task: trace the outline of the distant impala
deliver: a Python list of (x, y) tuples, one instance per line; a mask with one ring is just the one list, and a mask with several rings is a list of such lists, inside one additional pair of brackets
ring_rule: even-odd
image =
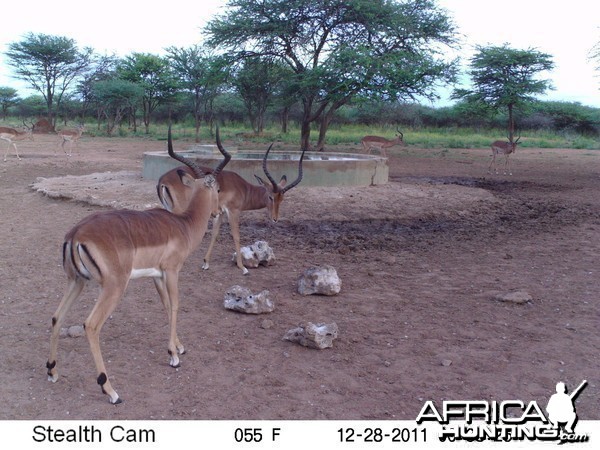
[[(72, 156), (72, 147), (77, 144), (82, 134), (85, 130), (85, 125), (81, 124), (74, 129), (63, 129), (57, 132), (58, 136), (62, 137), (62, 143), (61, 147), (67, 156)], [(69, 152), (66, 151), (64, 147), (67, 142), (71, 143), (70, 144)]]
[(508, 169), (509, 176), (513, 174), (510, 169), (509, 159), (509, 155), (515, 152), (520, 136), (512, 143), (509, 138), (509, 142), (503, 141), (494, 141), (491, 145), (492, 153), (493, 151), (492, 159), (488, 168), (488, 173), (491, 173), (491, 168), (493, 164), (494, 168), (494, 172), (497, 174), (498, 173), (496, 165), (496, 156), (499, 154), (505, 154), (504, 175)]
[(370, 155), (371, 150), (375, 149), (379, 150), (382, 156), (387, 157), (385, 149), (392, 147), (396, 145), (406, 145), (403, 140), (403, 133), (396, 127), (397, 134), (395, 139), (391, 140), (378, 136), (373, 136), (369, 135), (362, 138), (361, 143), (365, 152)]
[(27, 131), (20, 131), (16, 129), (8, 127), (0, 127), (0, 139), (8, 142), (8, 146), (5, 153), (4, 161), (7, 161), (7, 156), (10, 149), (11, 145), (14, 146), (15, 152), (18, 160), (22, 160), (18, 153), (17, 145), (16, 145), (15, 141), (19, 141), (27, 139), (34, 140), (32, 132), (34, 127), (30, 128), (24, 124)]

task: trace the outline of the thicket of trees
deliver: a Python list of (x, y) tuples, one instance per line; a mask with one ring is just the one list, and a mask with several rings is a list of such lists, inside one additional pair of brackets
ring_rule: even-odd
[[(10, 114), (26, 117), (45, 116), (53, 126), (59, 121), (82, 120), (94, 117), (109, 135), (124, 125), (135, 132), (141, 124), (147, 133), (152, 122), (158, 120), (186, 120), (194, 123), (197, 139), (203, 122), (212, 130), (213, 122), (247, 122), (258, 135), (270, 123), (277, 123), (285, 133), (291, 120), (301, 128), (301, 147), (323, 149), (328, 128), (336, 123), (447, 127), (462, 126), (506, 128), (510, 138), (516, 127), (598, 134), (600, 130), (600, 110), (574, 103), (536, 102), (535, 95), (544, 93), (551, 86), (542, 74), (553, 67), (552, 57), (532, 49), (521, 50), (508, 47), (479, 47), (470, 64), (471, 89), (455, 89), (454, 96), (458, 101), (454, 106), (434, 109), (415, 103), (419, 99), (434, 98), (436, 86), (456, 82), (458, 62), (445, 59), (444, 49), (457, 46), (453, 21), (431, 0), (382, 1), (344, 0), (317, 2), (310, 0), (230, 0), (226, 11), (206, 26), (207, 43), (186, 48), (168, 47), (164, 56), (134, 53), (123, 58), (97, 55), (91, 48), (79, 49), (75, 41), (66, 37), (29, 33), (21, 41), (10, 44), (5, 54), (17, 77), (25, 81), (40, 94), (23, 99), (11, 87), (0, 87), (0, 109), (3, 116)], [(316, 142), (311, 141), (311, 131), (318, 131)]]

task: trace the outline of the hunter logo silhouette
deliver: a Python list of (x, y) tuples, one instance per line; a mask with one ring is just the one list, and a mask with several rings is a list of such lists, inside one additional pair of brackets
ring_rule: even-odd
[(564, 431), (569, 434), (574, 434), (574, 427), (577, 421), (577, 416), (574, 403), (576, 398), (585, 387), (587, 384), (587, 380), (584, 380), (571, 394), (567, 394), (567, 390), (566, 385), (562, 382), (557, 383), (556, 388), (556, 393), (550, 397), (546, 410), (548, 414), (548, 418), (553, 425), (558, 428), (564, 423)]

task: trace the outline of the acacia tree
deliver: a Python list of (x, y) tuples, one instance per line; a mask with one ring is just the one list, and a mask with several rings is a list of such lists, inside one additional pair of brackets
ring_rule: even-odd
[(130, 81), (118, 79), (108, 79), (93, 83), (90, 87), (90, 97), (94, 99), (97, 105), (99, 114), (106, 118), (107, 134), (112, 135), (115, 127), (120, 125), (122, 120), (129, 111), (134, 108), (141, 100), (143, 96), (143, 88), (137, 84)]
[(294, 89), (301, 102), (303, 110), (301, 124), (301, 148), (310, 149), (311, 123), (320, 121), (321, 126), (317, 149), (323, 149), (327, 128), (335, 113), (355, 96), (361, 94), (385, 99), (412, 98), (419, 96), (434, 97), (434, 82), (454, 80), (455, 63), (443, 61), (443, 46), (454, 44), (454, 27), (444, 11), (438, 8), (433, 0), (407, 0), (400, 2), (381, 0), (331, 0), (319, 2), (312, 0), (230, 0), (226, 12), (209, 23), (206, 28), (209, 45), (228, 51), (228, 55), (235, 60), (256, 57), (267, 57), (283, 62), (293, 73), (288, 82)]
[(182, 88), (193, 94), (193, 113), (195, 121), (195, 140), (199, 143), (199, 133), (203, 115), (205, 116), (207, 122), (211, 122), (212, 116), (211, 106), (216, 96), (220, 93), (229, 73), (225, 68), (225, 61), (220, 57), (213, 54), (203, 47), (196, 45), (188, 48), (170, 47), (166, 49), (170, 65)]
[(8, 50), (5, 54), (8, 59), (8, 64), (13, 67), (16, 77), (29, 83), (32, 88), (40, 92), (46, 103), (48, 120), (54, 127), (56, 118), (55, 113), (59, 108), (63, 96), (72, 83), (87, 71), (93, 59), (93, 50), (87, 47), (82, 50), (78, 49), (74, 40), (65, 37), (40, 34), (28, 33), (22, 41), (8, 44)]
[[(176, 94), (176, 82), (167, 60), (156, 55), (141, 53), (134, 53), (120, 62), (117, 69), (118, 77), (137, 84), (142, 87), (144, 93), (142, 98), (143, 120), (146, 134), (148, 134), (152, 114), (159, 105), (163, 103), (170, 102)], [(137, 126), (134, 114), (134, 130)]]
[(508, 131), (509, 141), (513, 143), (515, 126), (514, 121), (514, 110), (518, 106), (534, 100), (536, 94), (541, 94), (551, 88), (550, 81), (536, 78), (540, 72), (551, 70), (554, 66), (551, 56), (531, 48), (526, 50), (512, 49), (505, 44), (501, 46), (477, 47), (477, 51), (470, 61), (471, 70), (469, 72), (473, 85), (473, 89), (456, 89), (453, 93), (453, 98), (463, 98), (468, 101), (482, 103), (494, 109), (506, 109), (508, 113)]
[(589, 59), (595, 63), (596, 65), (595, 69), (600, 72), (600, 41), (598, 41), (590, 50), (589, 55)]
[(2, 112), (3, 119), (6, 120), (8, 109), (9, 108), (18, 104), (20, 99), (17, 90), (10, 87), (0, 86), (0, 108)]
[(254, 132), (260, 135), (264, 129), (265, 113), (268, 106), (272, 103), (275, 94), (281, 87), (281, 80), (286, 76), (286, 69), (279, 64), (272, 61), (256, 57), (258, 58), (247, 58), (233, 77), (232, 83), (242, 98), (252, 125)]
[[(82, 117), (86, 115), (88, 110), (92, 105), (93, 103), (97, 103), (93, 96), (92, 90), (94, 84), (100, 81), (104, 81), (113, 79), (116, 77), (115, 72), (119, 60), (116, 55), (105, 55), (97, 58), (88, 72), (83, 76), (81, 78), (77, 85), (76, 91), (82, 103), (81, 108)], [(101, 111), (97, 110), (97, 116), (100, 117)]]

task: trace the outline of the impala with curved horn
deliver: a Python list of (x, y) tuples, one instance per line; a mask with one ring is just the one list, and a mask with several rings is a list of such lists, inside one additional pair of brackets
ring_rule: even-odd
[(113, 404), (120, 403), (121, 399), (111, 385), (100, 349), (99, 336), (102, 326), (118, 304), (130, 280), (143, 277), (152, 278), (168, 317), (170, 332), (168, 347), (171, 367), (180, 366), (179, 354), (185, 353), (177, 334), (176, 325), (179, 302), (178, 285), (178, 275), (184, 263), (192, 251), (200, 244), (207, 229), (210, 217), (218, 213), (218, 185), (215, 179), (231, 157), (224, 152), (224, 159), (210, 175), (199, 168), (191, 161), (173, 152), (170, 127), (168, 141), (168, 151), (172, 157), (185, 164), (194, 172), (193, 176), (182, 170), (177, 171), (183, 190), (189, 191), (190, 202), (181, 214), (175, 214), (159, 207), (145, 211), (119, 210), (98, 212), (83, 219), (66, 234), (63, 246), (63, 266), (68, 278), (67, 289), (53, 317), (49, 359), (47, 365), (49, 380), (55, 382), (58, 378), (56, 365), (60, 329), (68, 310), (81, 293), (87, 282), (91, 280), (98, 282), (101, 288), (98, 299), (84, 324), (85, 329), (97, 371), (97, 382)]
[(403, 133), (396, 127), (397, 134), (395, 139), (391, 140), (378, 136), (373, 136), (369, 135), (362, 138), (361, 143), (366, 154), (370, 154), (371, 150), (375, 149), (379, 150), (382, 156), (387, 157), (385, 149), (392, 147), (396, 145), (400, 145), (404, 146), (406, 145), (403, 140)]
[[(240, 233), (239, 224), (241, 211), (256, 210), (266, 208), (271, 219), (276, 223), (279, 218), (279, 210), (284, 197), (285, 193), (300, 183), (302, 179), (302, 164), (304, 156), (304, 150), (299, 158), (298, 175), (296, 180), (289, 184), (285, 175), (281, 177), (280, 181), (276, 182), (267, 169), (267, 160), (272, 144), (267, 150), (263, 158), (262, 168), (269, 182), (268, 184), (260, 177), (255, 175), (259, 185), (254, 185), (246, 181), (237, 173), (229, 171), (223, 171), (216, 177), (220, 187), (219, 198), (219, 207), (227, 216), (236, 251), (236, 264), (243, 274), (248, 274), (248, 270), (243, 264), (240, 249)], [(168, 210), (176, 212), (185, 208), (189, 200), (186, 191), (182, 189), (181, 183), (177, 174), (177, 169), (173, 169), (160, 177), (157, 188), (159, 198), (164, 207)], [(213, 222), (211, 242), (204, 258), (203, 270), (209, 269), (209, 262), (211, 254), (219, 233), (222, 218), (222, 214), (215, 218)], [(222, 150), (222, 146), (217, 134), (217, 146)]]
[(496, 164), (496, 156), (499, 154), (505, 154), (504, 170), (504, 174), (506, 174), (508, 169), (508, 174), (512, 175), (511, 168), (510, 170), (509, 156), (511, 153), (515, 153), (517, 145), (521, 137), (520, 132), (518, 137), (513, 143), (511, 140), (509, 135), (508, 142), (499, 140), (495, 141), (491, 144), (492, 154), (492, 159), (488, 167), (488, 173), (492, 173), (491, 172), (492, 165), (494, 167), (494, 171), (497, 175), (498, 172)]

